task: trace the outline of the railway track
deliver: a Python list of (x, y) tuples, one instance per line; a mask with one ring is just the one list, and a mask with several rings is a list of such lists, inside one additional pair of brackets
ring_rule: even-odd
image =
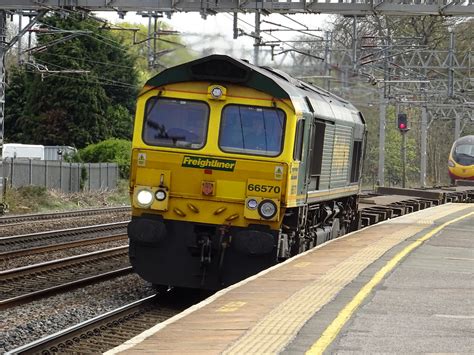
[(189, 295), (189, 290), (186, 295), (176, 295), (171, 289), (167, 294), (151, 296), (122, 307), (59, 332), (12, 350), (6, 354), (52, 354), (61, 352), (81, 354), (102, 353), (119, 345), (155, 325), (168, 319), (208, 296), (209, 294), (196, 293)]
[(9, 216), (0, 217), (0, 225), (3, 225), (16, 223), (36, 221), (62, 218), (87, 216), (94, 215), (112, 213), (125, 212), (130, 211), (130, 207), (128, 206), (126, 207), (114, 207), (100, 208), (61, 212), (47, 213), (30, 214)]
[(89, 284), (96, 281), (114, 277), (132, 272), (132, 268), (129, 264), (128, 255), (128, 246), (123, 246), (72, 257), (42, 263), (8, 270), (0, 272), (0, 292), (2, 296), (0, 300), (0, 308), (6, 308), (44, 295), (50, 293), (74, 287), (84, 284)]
[(441, 204), (452, 202), (474, 202), (474, 186), (458, 186), (456, 187), (444, 187), (429, 189), (416, 189), (394, 188), (380, 187), (373, 193), (362, 194), (359, 196), (360, 222), (360, 227), (365, 227), (385, 220)]
[(0, 237), (0, 261), (19, 256), (29, 255), (81, 246), (100, 243), (108, 241), (123, 240), (127, 239), (126, 230), (128, 222), (118, 222), (113, 223), (51, 231), (5, 237)]
[[(53, 353), (60, 352), (83, 353), (100, 353), (121, 344), (135, 335), (176, 314), (190, 305), (184, 306), (181, 310), (172, 305), (172, 310), (156, 305), (156, 297), (151, 297), (85, 322), (11, 351), (8, 354)], [(110, 258), (111, 262), (96, 263), (87, 259), (103, 252), (63, 259), (66, 263), (51, 262), (0, 272), (0, 290), (6, 299), (0, 300), (0, 309), (43, 295), (82, 284), (88, 284), (100, 279), (110, 278), (119, 274), (131, 272), (127, 256), (127, 247), (112, 248), (110, 256), (103, 255), (103, 260)], [(463, 190), (424, 190), (415, 192), (411, 189), (399, 189), (392, 194), (382, 190), (360, 196), (361, 206), (361, 223), (362, 227), (401, 215), (447, 202), (474, 202), (474, 191), (473, 187)], [(31, 234), (31, 243), (37, 243), (37, 237), (51, 232)], [(75, 241), (57, 244), (57, 248), (65, 248)], [(56, 236), (44, 237), (49, 242), (57, 243)], [(2, 242), (10, 237), (0, 238), (0, 248), (8, 248)], [(16, 247), (19, 253), (30, 242), (22, 242), (23, 247)], [(73, 237), (77, 231), (92, 227), (72, 229), (71, 234)], [(123, 225), (116, 228), (124, 228), (128, 221), (110, 225)], [(40, 253), (41, 246), (33, 246)], [(53, 233), (68, 232), (68, 230)], [(74, 271), (71, 275), (68, 271)]]

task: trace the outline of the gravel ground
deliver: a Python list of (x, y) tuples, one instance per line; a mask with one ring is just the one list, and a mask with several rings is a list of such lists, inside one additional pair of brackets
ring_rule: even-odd
[(145, 282), (136, 275), (132, 274), (96, 284), (87, 286), (77, 290), (63, 293), (15, 307), (2, 311), (2, 317), (0, 317), (0, 354), (50, 334), (57, 332), (66, 328), (155, 293), (150, 284)]
[(16, 257), (8, 260), (0, 260), (0, 271), (4, 271), (9, 269), (16, 268), (23, 266), (31, 265), (48, 261), (55, 260), (88, 253), (95, 251), (103, 250), (116, 247), (123, 246), (128, 244), (128, 240), (121, 241), (116, 241), (100, 243), (86, 246), (67, 249), (50, 252), (45, 252), (33, 255)]
[(11, 236), (16, 235), (33, 233), (46, 231), (63, 229), (87, 226), (99, 224), (103, 224), (130, 220), (131, 212), (123, 212), (119, 213), (115, 212), (115, 213), (100, 214), (91, 216), (72, 217), (66, 218), (61, 218), (50, 220), (27, 222), (12, 224), (2, 225), (0, 229), (0, 237)]

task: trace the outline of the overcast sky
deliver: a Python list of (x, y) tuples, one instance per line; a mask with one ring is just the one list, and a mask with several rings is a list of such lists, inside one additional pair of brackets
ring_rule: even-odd
[[(207, 16), (207, 19), (203, 19), (199, 13), (177, 13), (172, 15), (171, 19), (164, 17), (161, 20), (167, 23), (175, 30), (181, 32), (184, 40), (191, 45), (206, 45), (194, 34), (221, 34), (224, 38), (216, 43), (217, 52), (227, 52), (230, 47), (235, 49), (242, 48), (251, 51), (253, 48), (254, 39), (248, 36), (241, 36), (236, 40), (233, 39), (233, 15), (224, 12), (214, 16)], [(268, 21), (283, 25), (292, 28), (304, 29), (303, 25), (310, 29), (322, 28), (326, 29), (331, 17), (327, 15), (310, 14), (286, 16), (274, 14), (269, 16), (261, 16), (261, 20)], [(112, 12), (105, 13), (101, 12), (96, 15), (118, 24), (121, 22), (148, 24), (148, 20), (132, 12), (127, 13), (124, 19), (120, 19), (116, 13)], [(238, 27), (249, 34), (254, 30), (255, 18), (254, 14), (239, 14), (239, 18)], [(288, 40), (301, 34), (297, 32), (272, 32), (273, 37), (269, 35), (263, 35), (264, 41), (272, 41), (277, 39)], [(261, 23), (261, 29), (279, 28), (276, 25)], [(322, 32), (313, 32), (312, 33), (322, 35)]]

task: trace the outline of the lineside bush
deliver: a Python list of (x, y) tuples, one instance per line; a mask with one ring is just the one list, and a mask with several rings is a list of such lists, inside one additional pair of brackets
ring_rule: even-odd
[(83, 149), (81, 149), (73, 159), (75, 161), (87, 163), (94, 163), (113, 162), (117, 163), (119, 167), (120, 177), (128, 180), (129, 174), (131, 151), (131, 143), (129, 140), (112, 138), (113, 139), (108, 139), (98, 143), (89, 145)]

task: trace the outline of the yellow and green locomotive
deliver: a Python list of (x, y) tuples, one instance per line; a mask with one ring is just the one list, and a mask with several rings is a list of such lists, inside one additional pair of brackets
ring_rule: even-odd
[(215, 289), (227, 286), (283, 260), (356, 228), (358, 224), (357, 200), (366, 129), (363, 115), (348, 102), (328, 92), (298, 80), (280, 71), (265, 67), (260, 67), (223, 55), (212, 55), (165, 70), (148, 81), (139, 96), (134, 127), (130, 188), (132, 203), (132, 219), (128, 227), (131, 263), (138, 274), (155, 285)]

